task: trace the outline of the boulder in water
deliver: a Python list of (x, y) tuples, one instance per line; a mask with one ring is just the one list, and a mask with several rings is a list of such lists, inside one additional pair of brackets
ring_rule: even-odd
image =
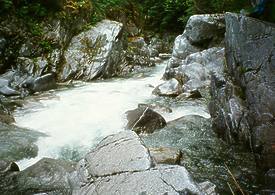
[(52, 89), (55, 89), (57, 87), (55, 79), (55, 75), (53, 73), (49, 73), (47, 74), (34, 79), (32, 79), (23, 84), (23, 86), (31, 92), (33, 93), (36, 92), (44, 91)]
[(6, 85), (7, 86), (2, 86), (4, 87), (0, 88), (0, 94), (7, 96), (16, 96), (20, 95), (20, 92), (19, 92), (11, 87)]
[(1, 145), (0, 150), (0, 159), (3, 159), (13, 161), (20, 160), (24, 158), (36, 157), (38, 151), (38, 147), (35, 144), (39, 137), (44, 136), (46, 136), (44, 134), (37, 132), (25, 129), (20, 128), (13, 125), (9, 125), (1, 123), (0, 124), (0, 141)]
[(148, 107), (139, 107), (139, 108), (132, 110), (126, 112), (128, 122), (126, 126), (127, 129), (130, 129), (134, 131), (139, 134), (140, 133), (151, 133), (155, 131), (157, 129), (164, 128), (162, 127), (166, 126), (166, 122), (164, 118), (159, 114)]
[(33, 165), (18, 173), (15, 178), (16, 178), (15, 183), (15, 188), (12, 192), (16, 192), (19, 194), (32, 194), (41, 192), (46, 193), (64, 194), (68, 194), (71, 192), (71, 188), (70, 179), (71, 175), (75, 170), (75, 163), (68, 162), (68, 161), (52, 159), (48, 158), (44, 158), (39, 161)]
[(171, 79), (158, 86), (153, 90), (153, 94), (161, 96), (166, 96), (175, 97), (182, 93), (182, 89), (181, 85), (175, 78)]

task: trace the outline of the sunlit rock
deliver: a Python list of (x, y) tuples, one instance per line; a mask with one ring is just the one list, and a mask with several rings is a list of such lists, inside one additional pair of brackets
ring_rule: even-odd
[(223, 77), (223, 74), (222, 74), (224, 66), (224, 49), (222, 48), (212, 48), (199, 52), (189, 55), (183, 62), (181, 66), (173, 70), (177, 73), (170, 74), (174, 77), (184, 78), (183, 85), (184, 83), (184, 88), (187, 90), (194, 90), (201, 87), (210, 86), (211, 74), (215, 74), (219, 77)]
[(188, 40), (193, 44), (199, 45), (208, 46), (209, 43), (215, 39), (220, 42), (222, 38), (223, 39), (225, 31), (225, 23), (224, 14), (208, 14), (204, 15), (194, 15), (190, 17), (185, 28), (185, 34)]
[(121, 40), (122, 28), (122, 24), (114, 21), (107, 20), (103, 20), (96, 25), (74, 37), (72, 39), (70, 44), (65, 52), (64, 57), (65, 63), (60, 75), (60, 79), (64, 81), (70, 79), (81, 79), (89, 81), (95, 79), (99, 77), (109, 77), (116, 74), (123, 58), (122, 55)]
[(184, 33), (183, 35), (179, 35), (175, 40), (172, 55), (173, 57), (179, 59), (183, 60), (189, 55), (193, 53), (199, 52), (201, 50), (195, 46), (191, 45), (191, 44), (187, 38), (186, 37)]
[(155, 88), (152, 93), (156, 95), (163, 96), (169, 96), (173, 97), (178, 96), (181, 92), (182, 94), (182, 89), (181, 85), (177, 80), (173, 78), (173, 79), (166, 81)]
[(84, 158), (87, 165), (86, 164), (89, 174), (93, 177), (100, 177), (108, 175), (113, 175), (118, 173), (138, 171), (143, 171), (149, 169), (152, 165), (153, 162), (148, 152), (148, 150), (142, 143), (140, 139), (137, 134), (132, 131), (125, 131), (118, 134), (108, 136), (99, 143), (96, 148), (89, 152)]
[[(81, 183), (76, 184), (74, 188), (73, 194), (93, 194), (97, 193), (102, 194), (172, 194), (186, 193), (203, 194), (198, 187), (193, 181), (185, 168), (181, 166), (165, 165), (154, 165), (148, 150), (138, 136), (133, 131), (125, 131), (114, 135), (108, 136), (85, 157), (85, 162), (81, 161), (81, 166), (77, 170), (79, 177), (81, 174)], [(83, 175), (86, 175), (86, 179), (83, 179)]]

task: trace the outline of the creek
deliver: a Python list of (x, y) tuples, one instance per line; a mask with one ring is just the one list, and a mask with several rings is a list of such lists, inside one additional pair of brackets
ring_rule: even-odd
[[(125, 112), (136, 108), (139, 103), (154, 103), (158, 105), (171, 107), (173, 113), (163, 112), (159, 113), (169, 122), (167, 127), (150, 135), (142, 135), (145, 144), (151, 147), (158, 147), (162, 146), (177, 147), (183, 151), (183, 158), (181, 164), (185, 166), (189, 170), (196, 180), (201, 181), (209, 180), (217, 185), (220, 192), (227, 192), (227, 183), (231, 179), (225, 167), (225, 164), (233, 168), (233, 172), (241, 178), (241, 183), (250, 193), (258, 187), (250, 181), (254, 178), (254, 174), (255, 167), (252, 155), (234, 146), (229, 146), (216, 137), (211, 128), (206, 99), (198, 100), (178, 100), (174, 98), (160, 97), (152, 95), (153, 88), (162, 82), (161, 77), (166, 65), (165, 61), (156, 66), (134, 75), (130, 78), (118, 78), (87, 83), (80, 82), (69, 88), (63, 88), (27, 98), (22, 108), (18, 108), (15, 112), (16, 125), (30, 129), (42, 132), (48, 135), (39, 139), (37, 143), (39, 150), (37, 157), (30, 159), (24, 159), (18, 162), (21, 169), (28, 167), (44, 157), (57, 158), (76, 161), (80, 159), (94, 146), (105, 137), (109, 135), (123, 130), (126, 123)], [(197, 115), (201, 117), (187, 117), (187, 119), (177, 121), (177, 119), (189, 115)]]

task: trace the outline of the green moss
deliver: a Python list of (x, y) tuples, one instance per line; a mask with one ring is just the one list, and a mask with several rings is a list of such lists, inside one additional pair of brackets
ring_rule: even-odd
[(43, 30), (41, 24), (33, 22), (30, 22), (26, 25), (28, 25), (30, 32), (33, 36), (41, 36), (43, 34)]
[(247, 68), (243, 66), (241, 66), (240, 65), (239, 70), (240, 75), (242, 75), (246, 73), (247, 72)]
[(38, 43), (41, 48), (42, 48), (44, 52), (49, 53), (52, 51), (53, 51), (54, 47), (53, 43), (49, 42), (51, 41), (46, 40), (42, 40)]

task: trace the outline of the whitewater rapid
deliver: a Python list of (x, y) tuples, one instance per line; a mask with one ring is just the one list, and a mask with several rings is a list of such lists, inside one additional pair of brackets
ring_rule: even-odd
[[(57, 90), (28, 98), (24, 106), (15, 112), (16, 125), (45, 133), (48, 137), (41, 137), (37, 143), (39, 149), (38, 156), (35, 158), (22, 160), (18, 163), (21, 169), (28, 167), (44, 157), (69, 159), (74, 160), (86, 153), (93, 146), (106, 136), (124, 130), (126, 122), (124, 113), (129, 110), (137, 108), (139, 103), (145, 103), (155, 98), (152, 94), (153, 87), (163, 82), (161, 78), (167, 62), (164, 62), (159, 64), (148, 73), (137, 75), (131, 78), (119, 78), (88, 83), (80, 83), (73, 88)], [(175, 119), (188, 114), (198, 114), (208, 118), (209, 116), (205, 108), (191, 105), (184, 108), (174, 107), (172, 113), (161, 113), (167, 121)]]

